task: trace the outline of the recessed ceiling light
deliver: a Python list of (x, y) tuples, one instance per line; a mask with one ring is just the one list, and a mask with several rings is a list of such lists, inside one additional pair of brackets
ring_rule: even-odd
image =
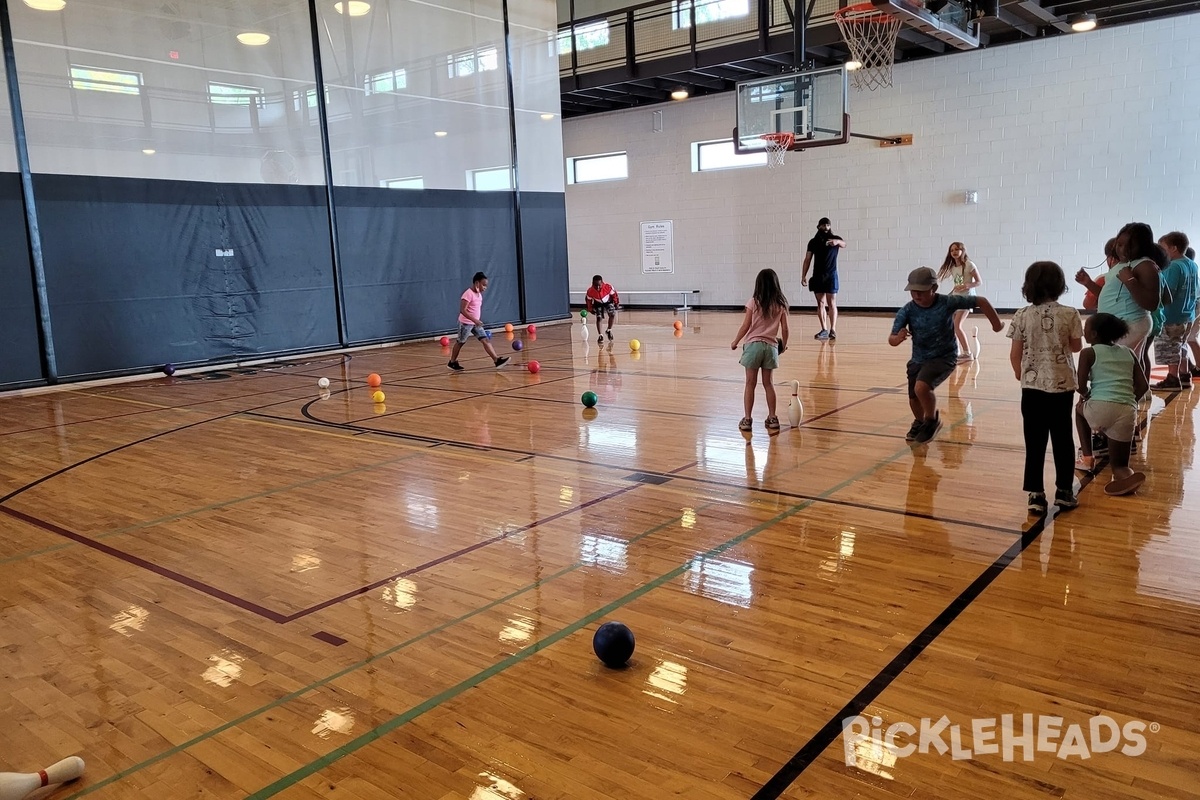
[(1091, 13), (1085, 13), (1071, 17), (1070, 24), (1073, 31), (1078, 32), (1086, 32), (1097, 28), (1097, 18), (1095, 14)]
[(267, 44), (270, 40), (269, 34), (258, 32), (244, 32), (238, 34), (236, 38), (242, 44), (250, 46), (259, 46)]
[(435, 131), (434, 134), (437, 137), (444, 137), (448, 135), (448, 132), (444, 131)]
[(544, 113), (539, 116), (543, 120), (550, 120), (554, 119), (556, 115), (551, 113)]
[(65, 8), (65, 0), (24, 0), (24, 4), (33, 9), (47, 11), (57, 11)]
[(347, 4), (339, 1), (334, 4), (335, 11), (340, 14), (344, 14), (348, 12), (348, 16), (355, 17), (366, 15), (372, 7), (369, 3), (362, 0), (349, 0), (348, 5), (348, 9), (346, 8)]
[(152, 148), (146, 148), (142, 150), (143, 154), (150, 155), (156, 154), (156, 150)]
[(689, 97), (689, 93), (686, 89), (680, 88), (671, 92), (671, 98), (675, 100), (684, 100)]
[(845, 63), (845, 68), (850, 71), (861, 69), (863, 65), (860, 61), (852, 59)]

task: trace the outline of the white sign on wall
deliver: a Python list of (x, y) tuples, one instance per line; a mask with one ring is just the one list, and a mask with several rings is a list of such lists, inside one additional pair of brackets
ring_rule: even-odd
[(641, 223), (641, 236), (642, 270), (643, 274), (658, 273), (673, 273), (673, 221), (668, 220), (645, 222)]

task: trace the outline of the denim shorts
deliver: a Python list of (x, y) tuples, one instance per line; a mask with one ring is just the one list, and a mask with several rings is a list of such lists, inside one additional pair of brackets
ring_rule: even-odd
[(483, 341), (486, 337), (485, 329), (481, 326), (475, 326), (469, 323), (460, 323), (457, 337), (457, 341), (461, 344), (466, 342), (473, 333), (478, 340)]
[(778, 369), (778, 352), (775, 344), (759, 341), (752, 341), (744, 344), (739, 364), (747, 368), (759, 368), (769, 370)]

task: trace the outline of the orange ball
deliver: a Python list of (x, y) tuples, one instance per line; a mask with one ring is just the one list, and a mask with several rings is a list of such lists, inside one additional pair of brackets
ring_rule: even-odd
[(676, 320), (673, 324), (674, 329), (677, 331), (681, 331), (683, 327), (682, 321)]
[(510, 323), (506, 323), (504, 327), (505, 331), (508, 333), (512, 333), (514, 329), (513, 325)]
[(375, 373), (370, 373), (367, 378), (367, 382), (370, 387), (377, 387), (381, 386), (382, 381), (381, 376)]

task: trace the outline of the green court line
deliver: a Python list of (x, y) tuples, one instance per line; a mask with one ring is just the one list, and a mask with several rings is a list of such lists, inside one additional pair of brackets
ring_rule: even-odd
[[(259, 715), (298, 698), (355, 671), (459, 624), (586, 566), (583, 562), (578, 561), (562, 569), (473, 610), (420, 633), (388, 649), (353, 664), (245, 714), (112, 775), (69, 796), (64, 800), (71, 800), (94, 792), (254, 718)], [(628, 540), (626, 544), (633, 544), (681, 521), (681, 514), (644, 531)], [(697, 512), (716, 505), (718, 501), (711, 501), (696, 508)]]
[[(813, 505), (817, 500), (808, 500), (795, 505), (772, 518), (705, 552), (693, 557), (679, 566), (567, 626), (428, 699), (355, 739), (247, 796), (246, 800), (262, 800), (274, 796), (435, 708), (556, 643), (633, 601), (677, 578), (702, 561), (722, 554)], [(913, 451), (913, 447), (907, 445), (895, 453), (823, 492), (818, 498), (828, 497)], [(948, 427), (952, 430), (965, 423), (965, 419)]]
[[(584, 566), (582, 562), (577, 562), (561, 570), (488, 604), (428, 630), (375, 655), (369, 657), (267, 704), (123, 770), (64, 798), (70, 800), (85, 796), (179, 753), (270, 710), (300, 697), (343, 676), (472, 618), (521, 595), (551, 582)], [(909, 449), (900, 449), (893, 457), (859, 473), (826, 492), (831, 494), (903, 455)], [(682, 517), (678, 516), (627, 540), (632, 544), (680, 521)], [(778, 474), (786, 474), (821, 457), (851, 444), (845, 443), (806, 460)], [(723, 502), (715, 500), (696, 507), (697, 512)], [(810, 499), (794, 507), (796, 511), (815, 503)], [(689, 559), (688, 565), (699, 559), (706, 558), (707, 553)], [(965, 423), (964, 419), (948, 427), (952, 430)], [(540, 643), (535, 643), (532, 648), (541, 647)], [(890, 427), (890, 422), (879, 428)], [(451, 698), (443, 697), (439, 703)]]

